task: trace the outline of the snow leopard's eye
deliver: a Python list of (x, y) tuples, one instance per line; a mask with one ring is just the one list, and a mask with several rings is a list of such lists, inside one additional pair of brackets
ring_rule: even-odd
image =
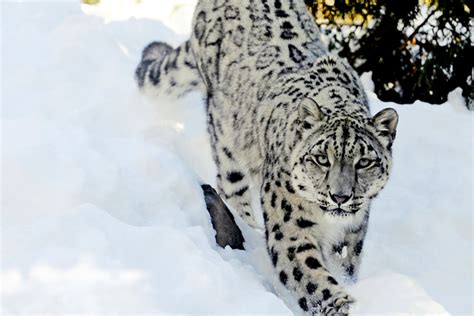
[(356, 163), (355, 167), (358, 169), (366, 168), (372, 165), (374, 161), (366, 158), (362, 158)]
[(330, 165), (328, 158), (326, 155), (316, 155), (316, 162), (320, 165), (324, 167), (329, 167)]

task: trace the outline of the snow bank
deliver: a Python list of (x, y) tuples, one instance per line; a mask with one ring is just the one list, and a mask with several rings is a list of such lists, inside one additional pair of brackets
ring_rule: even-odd
[[(2, 253), (1, 280), (2, 312), (10, 313), (299, 313), (295, 303), (275, 277), (260, 233), (244, 229), (248, 250), (244, 252), (218, 248), (200, 190), (199, 179), (213, 183), (215, 172), (205, 126), (204, 106), (200, 95), (191, 95), (181, 100), (146, 100), (139, 95), (133, 80), (133, 72), (143, 46), (154, 39), (177, 45), (185, 39), (180, 30), (172, 30), (160, 21), (130, 19), (125, 21), (105, 23), (101, 18), (84, 15), (74, 3), (2, 3)], [(471, 218), (472, 200), (472, 116), (459, 105), (459, 92), (454, 92), (448, 105), (435, 107), (420, 103), (413, 106), (386, 105), (369, 94), (374, 111), (387, 106), (394, 106), (400, 114), (399, 134), (395, 147), (394, 176), (374, 206), (360, 282), (347, 289), (359, 300), (353, 311), (361, 314), (380, 313), (447, 314), (445, 308), (454, 314), (469, 313), (471, 309), (472, 258), (465, 249), (472, 249), (472, 227)], [(192, 0), (178, 10), (163, 1), (161, 15), (177, 25), (189, 25), (189, 16), (172, 14), (192, 10)]]
[(357, 284), (352, 286), (350, 290), (356, 298), (357, 301), (352, 311), (355, 314), (367, 315), (368, 314), (390, 314), (441, 315), (447, 314), (446, 310), (440, 305), (433, 302), (427, 294), (411, 279), (405, 276), (388, 271), (385, 271), (379, 274), (372, 275), (368, 278), (362, 278)]
[(134, 0), (102, 0), (96, 5), (92, 5), (82, 4), (81, 9), (87, 14), (102, 17), (106, 23), (114, 21), (121, 21), (126, 20), (132, 17), (139, 18), (153, 19), (158, 20), (167, 26), (173, 29), (174, 32), (181, 34), (188, 34), (191, 28), (191, 23), (194, 10), (197, 0), (174, 0), (170, 1), (142, 0), (138, 1)]

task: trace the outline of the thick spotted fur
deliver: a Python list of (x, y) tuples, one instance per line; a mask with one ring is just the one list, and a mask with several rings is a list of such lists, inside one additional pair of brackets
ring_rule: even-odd
[[(329, 54), (327, 49), (321, 42), (318, 30), (306, 8), (303, 0), (199, 0), (195, 11), (191, 38), (175, 50), (165, 43), (152, 43), (145, 49), (136, 73), (138, 84), (143, 91), (151, 94), (164, 93), (180, 96), (192, 90), (201, 90), (206, 94), (208, 123), (214, 159), (218, 169), (217, 181), (219, 193), (249, 225), (257, 227), (252, 210), (262, 206), (268, 250), (279, 279), (295, 296), (301, 309), (313, 315), (347, 314), (353, 300), (340, 285), (341, 281), (356, 279), (369, 217), (370, 202), (385, 185), (391, 169), (391, 147), (394, 139), (398, 118), (394, 109), (385, 109), (372, 118), (361, 83), (347, 62)], [(252, 205), (252, 191), (260, 195), (260, 205)]]

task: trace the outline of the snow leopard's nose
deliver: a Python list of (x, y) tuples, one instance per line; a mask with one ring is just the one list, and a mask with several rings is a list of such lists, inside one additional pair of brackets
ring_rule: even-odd
[(332, 201), (333, 201), (339, 205), (343, 204), (348, 201), (351, 197), (353, 195), (346, 195), (334, 194), (330, 193), (330, 197)]

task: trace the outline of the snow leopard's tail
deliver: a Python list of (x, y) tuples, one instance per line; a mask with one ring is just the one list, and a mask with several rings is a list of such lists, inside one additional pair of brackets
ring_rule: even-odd
[(188, 40), (180, 46), (174, 49), (168, 44), (161, 42), (153, 42), (146, 46), (142, 54), (142, 58), (135, 72), (135, 77), (140, 89), (147, 94), (165, 94), (178, 97), (182, 96), (191, 91), (198, 90), (205, 91), (204, 84), (197, 68), (195, 60)]

